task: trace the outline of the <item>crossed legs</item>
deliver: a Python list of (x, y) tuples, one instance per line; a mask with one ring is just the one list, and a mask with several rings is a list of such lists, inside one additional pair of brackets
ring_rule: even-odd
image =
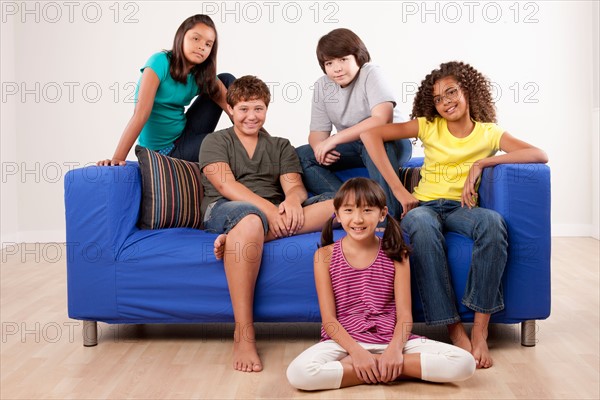
[[(331, 339), (314, 345), (307, 349), (293, 360), (288, 367), (286, 374), (290, 383), (296, 388), (304, 390), (321, 390), (352, 386), (365, 383), (358, 378), (350, 357), (345, 349)], [(472, 376), (475, 370), (475, 363), (471, 354), (464, 350), (452, 345), (422, 338), (408, 340), (403, 350), (403, 358), (402, 377), (415, 378), (433, 382), (455, 382), (465, 380)], [(371, 353), (378, 363), (382, 353), (387, 349), (388, 344), (376, 344), (358, 343), (364, 348)]]

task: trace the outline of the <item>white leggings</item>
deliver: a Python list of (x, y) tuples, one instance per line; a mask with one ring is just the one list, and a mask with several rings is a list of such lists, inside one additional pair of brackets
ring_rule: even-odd
[[(348, 355), (345, 349), (331, 339), (316, 344), (307, 349), (291, 362), (287, 370), (287, 377), (293, 387), (303, 390), (313, 390), (336, 389), (340, 388), (343, 374), (343, 367), (340, 360)], [(422, 380), (434, 382), (452, 382), (465, 380), (472, 376), (476, 367), (474, 358), (470, 353), (456, 346), (424, 338), (416, 338), (406, 342), (403, 350), (404, 354), (420, 353), (421, 369)], [(374, 354), (382, 354), (388, 345), (384, 344), (371, 344), (359, 342), (362, 347)]]

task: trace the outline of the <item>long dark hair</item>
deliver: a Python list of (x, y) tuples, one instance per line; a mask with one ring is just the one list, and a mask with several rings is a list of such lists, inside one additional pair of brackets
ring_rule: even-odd
[[(383, 209), (386, 205), (386, 197), (384, 192), (380, 185), (371, 179), (359, 177), (350, 179), (343, 184), (336, 194), (333, 201), (336, 212), (342, 207), (345, 201), (349, 196), (353, 196), (355, 202), (358, 207), (368, 206)], [(382, 248), (387, 256), (396, 261), (402, 261), (410, 252), (410, 248), (404, 241), (402, 231), (398, 222), (388, 214), (387, 221), (387, 226), (384, 233), (382, 241)], [(322, 231), (320, 247), (324, 247), (333, 243), (333, 227), (335, 216), (324, 226)]]
[(194, 66), (190, 72), (195, 78), (196, 83), (199, 89), (199, 94), (206, 94), (212, 98), (218, 93), (219, 89), (217, 81), (217, 70), (216, 63), (218, 47), (218, 36), (216, 28), (213, 21), (209, 16), (202, 14), (197, 14), (186, 19), (179, 27), (175, 35), (172, 48), (167, 54), (170, 62), (170, 67), (169, 71), (173, 79), (178, 82), (187, 83), (186, 60), (183, 51), (184, 35), (198, 23), (204, 24), (213, 30), (215, 34), (215, 40), (212, 46), (211, 52), (204, 62)]

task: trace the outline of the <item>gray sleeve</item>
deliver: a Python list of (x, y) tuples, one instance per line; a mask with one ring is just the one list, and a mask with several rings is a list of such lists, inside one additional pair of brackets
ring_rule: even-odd
[(326, 81), (322, 78), (315, 82), (313, 89), (313, 94), (311, 110), (311, 114), (310, 131), (315, 131), (332, 132), (332, 122), (328, 116), (325, 109), (325, 100), (326, 96), (325, 89)]
[(367, 71), (368, 73), (365, 82), (365, 90), (369, 107), (371, 110), (377, 105), (386, 102), (392, 102), (394, 107), (396, 107), (396, 102), (391, 85), (380, 67), (373, 65)]
[(220, 133), (213, 133), (206, 136), (202, 142), (199, 154), (199, 165), (201, 170), (207, 165), (217, 162), (223, 162), (230, 163), (230, 156), (228, 153), (228, 147), (224, 135)]
[(280, 141), (279, 145), (281, 157), (280, 160), (280, 176), (289, 173), (298, 173), (302, 174), (302, 168), (298, 157), (296, 152), (294, 148), (291, 144), (287, 139), (280, 138)]

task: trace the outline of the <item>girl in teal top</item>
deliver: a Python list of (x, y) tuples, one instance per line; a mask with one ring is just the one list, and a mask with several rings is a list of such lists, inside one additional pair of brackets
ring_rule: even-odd
[[(125, 159), (136, 140), (142, 146), (156, 151), (162, 154), (191, 161), (197, 161), (201, 142), (206, 135), (214, 131), (223, 110), (227, 111), (225, 99), (227, 88), (234, 78), (231, 74), (216, 75), (216, 62), (218, 43), (215, 25), (209, 16), (198, 14), (188, 18), (179, 26), (174, 39), (172, 50), (160, 52), (152, 55), (141, 70), (141, 75), (135, 95), (136, 105), (132, 116), (123, 133), (112, 158), (99, 161), (97, 165), (125, 165)], [(198, 94), (198, 97), (185, 113), (184, 110)]]

